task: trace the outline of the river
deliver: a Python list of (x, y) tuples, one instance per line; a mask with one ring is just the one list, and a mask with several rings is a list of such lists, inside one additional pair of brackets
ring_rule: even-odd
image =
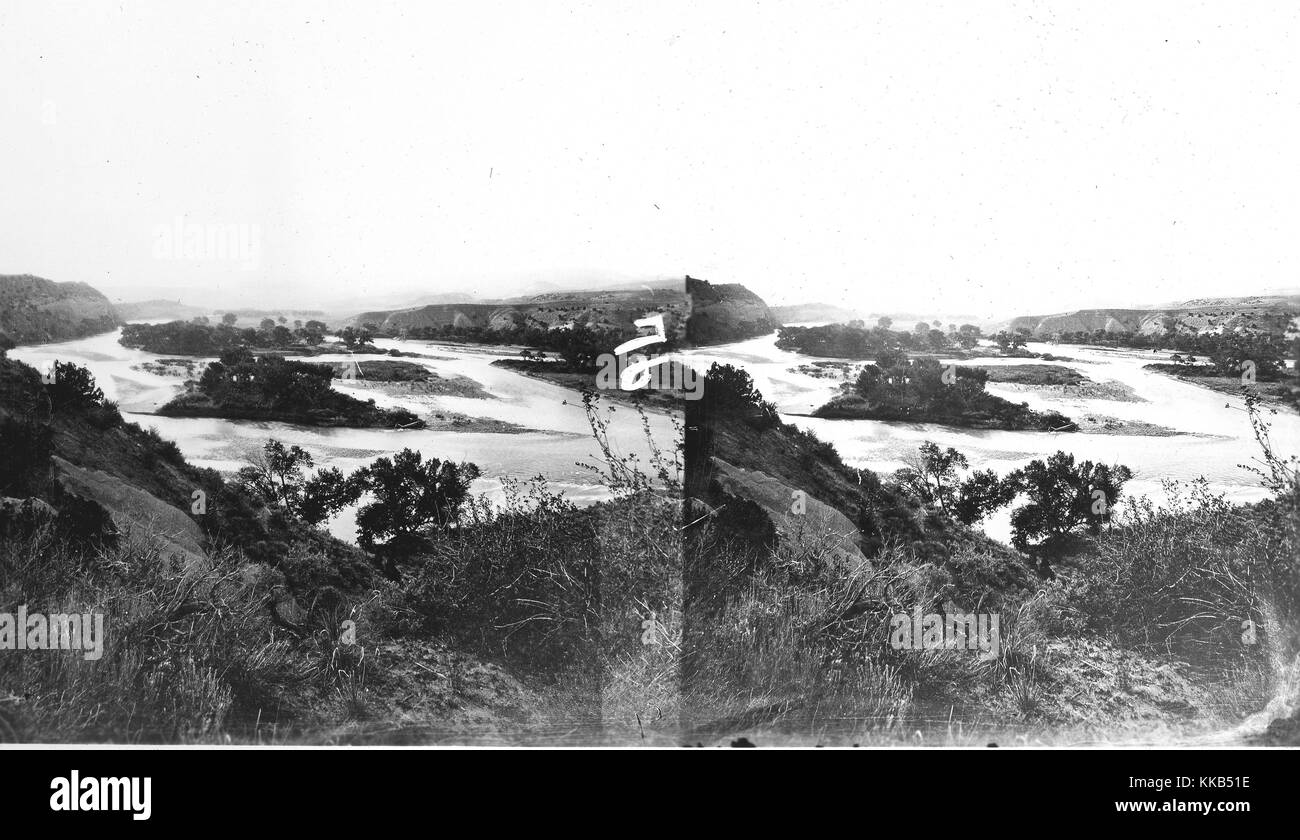
[[(14, 348), (8, 355), (42, 370), (52, 359), (88, 367), (108, 400), (116, 400), (125, 418), (174, 441), (189, 462), (231, 475), (270, 437), (303, 448), (313, 456), (316, 468), (338, 467), (347, 472), (408, 447), (426, 456), (477, 463), (483, 474), (471, 490), (498, 500), (503, 496), (501, 478), (522, 479), (544, 476), (550, 489), (581, 505), (609, 498), (610, 492), (577, 463), (599, 464), (599, 453), (578, 392), (492, 365), (493, 360), (515, 356), (509, 348), (388, 339), (376, 339), (375, 346), (438, 357), (399, 359), (419, 364), (446, 378), (465, 376), (479, 383), (489, 398), (400, 394), (393, 396), (335, 379), (334, 388), (385, 407), (402, 406), (424, 417), (438, 410), (508, 422), (529, 430), (517, 433), (333, 428), (311, 427), (274, 422), (165, 417), (153, 412), (181, 391), (184, 377), (146, 371), (141, 365), (170, 357), (121, 346), (120, 330), (71, 341)], [(617, 404), (609, 425), (609, 440), (618, 454), (638, 454), (644, 464), (649, 448), (638, 415), (629, 407)], [(668, 413), (647, 412), (654, 441), (670, 453), (678, 435)], [(340, 538), (355, 542), (354, 511), (348, 510), (328, 522), (329, 531)], [(304, 358), (313, 362), (391, 360), (387, 355), (341, 354)]]
[[(1002, 474), (1063, 449), (1077, 458), (1128, 466), (1134, 474), (1115, 510), (1120, 516), (1135, 498), (1145, 496), (1158, 505), (1169, 500), (1164, 481), (1187, 482), (1204, 477), (1211, 490), (1238, 504), (1267, 497), (1256, 476), (1240, 466), (1255, 463), (1260, 455), (1241, 397), (1218, 392), (1143, 368), (1148, 363), (1168, 360), (1168, 353), (1101, 349), (1077, 345), (1029, 343), (1028, 350), (1071, 359), (1054, 362), (1075, 369), (1096, 383), (1117, 382), (1129, 387), (1135, 400), (1083, 399), (1058, 387), (1038, 388), (988, 383), (988, 392), (1039, 410), (1051, 408), (1073, 419), (1092, 414), (1155, 424), (1177, 433), (1169, 436), (959, 429), (935, 424), (857, 420), (829, 420), (803, 416), (829, 400), (842, 380), (819, 378), (795, 369), (819, 361), (841, 361), (804, 355), (776, 348), (776, 333), (741, 342), (686, 351), (699, 370), (714, 360), (746, 369), (765, 398), (775, 403), (784, 420), (811, 431), (835, 446), (846, 464), (886, 475), (902, 467), (926, 440), (963, 452), (971, 469), (992, 469)], [(1269, 418), (1274, 448), (1283, 455), (1300, 452), (1300, 415), (1281, 408)], [(1008, 542), (1010, 535), (1009, 507), (982, 523), (990, 537)], [(971, 365), (1043, 363), (1033, 359), (985, 358), (954, 362)]]

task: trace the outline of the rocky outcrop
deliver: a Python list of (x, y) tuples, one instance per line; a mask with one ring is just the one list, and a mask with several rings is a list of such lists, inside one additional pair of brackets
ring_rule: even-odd
[(58, 511), (45, 501), (36, 497), (21, 498), (0, 496), (0, 536), (8, 537), (29, 532), (56, 519)]
[(150, 533), (165, 554), (183, 559), (186, 564), (200, 563), (203, 559), (206, 539), (202, 529), (189, 514), (147, 492), (103, 471), (82, 468), (58, 456), (53, 456), (57, 481), (64, 491), (96, 502), (110, 514), (119, 530), (125, 532), (133, 528)]
[(1118, 334), (1159, 335), (1169, 331), (1190, 334), (1243, 331), (1272, 333), (1281, 336), (1295, 333), (1300, 321), (1300, 295), (1268, 295), (1240, 297), (1196, 299), (1172, 306), (1150, 309), (1090, 309), (1050, 315), (1023, 316), (1011, 319), (1008, 329), (1028, 329), (1035, 338), (1049, 338), (1058, 333), (1103, 331)]
[(1097, 309), (1042, 316), (1023, 316), (1012, 319), (1009, 326), (1011, 330), (1029, 329), (1035, 337), (1050, 336), (1054, 333), (1103, 330), (1107, 332), (1128, 334), (1142, 331), (1142, 327), (1154, 313), (1148, 310)]
[(844, 513), (759, 470), (747, 470), (715, 457), (712, 461), (713, 480), (717, 482), (721, 490), (731, 495), (751, 500), (764, 509), (776, 528), (779, 539), (791, 543), (814, 544), (842, 562), (854, 564), (868, 562), (857, 545), (858, 527)]
[(781, 325), (761, 298), (741, 284), (726, 284), (716, 285), (687, 276), (686, 290), (690, 300), (690, 316), (686, 329), (687, 340), (696, 345), (727, 343), (772, 333)]
[(119, 315), (106, 297), (86, 283), (71, 282), (59, 283), (29, 275), (0, 275), (0, 336), (6, 336), (17, 344), (25, 344), (69, 340), (112, 330), (122, 323)]

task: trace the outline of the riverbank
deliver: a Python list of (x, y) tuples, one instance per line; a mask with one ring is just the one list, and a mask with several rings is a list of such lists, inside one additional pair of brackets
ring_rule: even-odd
[(1143, 365), (1145, 369), (1216, 392), (1239, 397), (1248, 392), (1257, 396), (1267, 404), (1300, 411), (1300, 377), (1293, 375), (1274, 381), (1256, 381), (1246, 384), (1240, 376), (1221, 376), (1204, 374), (1189, 366), (1172, 363), (1154, 363)]
[[(575, 371), (559, 362), (539, 362), (520, 359), (498, 359), (492, 365), (515, 373), (579, 392), (597, 390), (595, 371)], [(663, 410), (681, 410), (683, 401), (681, 394), (674, 391), (647, 388), (628, 391), (621, 389), (598, 389), (601, 396), (623, 404)]]

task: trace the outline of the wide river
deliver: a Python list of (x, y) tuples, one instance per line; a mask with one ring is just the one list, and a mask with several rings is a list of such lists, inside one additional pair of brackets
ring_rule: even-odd
[[(829, 400), (842, 380), (816, 377), (795, 369), (822, 360), (776, 348), (776, 334), (746, 341), (688, 351), (697, 369), (714, 360), (746, 369), (765, 398), (774, 402), (786, 421), (810, 430), (834, 445), (847, 465), (887, 474), (904, 466), (924, 440), (955, 448), (967, 456), (971, 469), (992, 469), (1002, 474), (1060, 450), (1075, 454), (1076, 459), (1127, 465), (1135, 474), (1123, 491), (1129, 499), (1144, 495), (1159, 504), (1169, 499), (1163, 482), (1205, 479), (1211, 489), (1238, 503), (1266, 497), (1255, 476), (1239, 465), (1256, 463), (1260, 455), (1241, 397), (1221, 393), (1142, 368), (1147, 363), (1167, 360), (1169, 354), (1032, 343), (1028, 349), (1071, 359), (1059, 362), (1098, 383), (1117, 382), (1130, 387), (1136, 400), (1084, 399), (1056, 388), (1035, 388), (988, 383), (987, 391), (1035, 409), (1053, 409), (1073, 419), (1091, 415), (1151, 423), (1177, 432), (1171, 436), (971, 430), (930, 424), (863, 420), (827, 420), (803, 416)], [(1268, 415), (1274, 447), (1283, 456), (1300, 452), (1300, 415), (1281, 408), (1276, 415)], [(986, 532), (996, 539), (1010, 539), (1009, 507), (982, 524)], [(1036, 363), (1033, 359), (983, 358), (955, 363), (986, 365)], [(1122, 513), (1126, 504), (1122, 498), (1116, 513)]]
[[(1036, 409), (1053, 409), (1073, 418), (1092, 415), (1144, 422), (1175, 431), (1171, 436), (971, 430), (930, 424), (857, 420), (825, 420), (803, 416), (832, 397), (841, 379), (816, 377), (796, 369), (821, 360), (776, 348), (774, 335), (686, 352), (694, 365), (702, 369), (712, 360), (743, 367), (787, 420), (834, 444), (847, 464), (887, 474), (902, 467), (926, 439), (966, 454), (971, 467), (1005, 473), (1062, 449), (1082, 459), (1127, 465), (1136, 474), (1124, 490), (1129, 500), (1143, 495), (1160, 504), (1168, 498), (1164, 482), (1204, 479), (1212, 489), (1239, 503), (1265, 497), (1256, 477), (1241, 466), (1260, 457), (1242, 399), (1143, 369), (1144, 364), (1167, 359), (1167, 354), (1030, 343), (1029, 349), (1072, 359), (1062, 362), (1097, 383), (1117, 382), (1131, 389), (1131, 400), (1085, 399), (1058, 388), (1037, 388), (989, 383), (988, 391)], [(175, 441), (190, 462), (231, 474), (270, 437), (307, 449), (320, 467), (336, 466), (349, 471), (408, 446), (430, 457), (474, 461), (484, 472), (474, 491), (499, 496), (502, 476), (523, 479), (539, 475), (578, 504), (608, 498), (608, 493), (578, 462), (593, 463), (597, 452), (578, 392), (490, 365), (493, 360), (512, 356), (508, 348), (379, 339), (376, 346), (439, 357), (435, 359), (408, 358), (448, 378), (462, 375), (479, 383), (489, 398), (400, 394), (393, 396), (335, 380), (334, 387), (383, 406), (403, 406), (423, 416), (440, 411), (508, 422), (529, 430), (520, 433), (320, 428), (265, 422), (163, 417), (153, 413), (180, 390), (182, 377), (148, 372), (141, 365), (164, 357), (119, 345), (117, 331), (69, 342), (16, 348), (10, 355), (39, 368), (55, 358), (89, 367), (107, 397), (117, 401), (126, 417)], [(610, 437), (619, 452), (646, 455), (646, 443), (635, 411), (621, 406), (614, 411)], [(1282, 455), (1300, 452), (1300, 416), (1286, 409), (1270, 416), (1272, 441)], [(650, 413), (651, 431), (662, 448), (671, 449), (677, 435), (668, 414)], [(1006, 541), (1010, 534), (1008, 508), (982, 524), (989, 535)], [(339, 537), (354, 538), (351, 514), (344, 514), (330, 526)], [(1032, 363), (1036, 360), (986, 358), (963, 363), (986, 365)], [(313, 357), (310, 361), (348, 361), (346, 354)], [(389, 357), (356, 355), (357, 362)]]
[[(502, 477), (525, 479), (544, 475), (550, 488), (578, 504), (589, 504), (609, 497), (609, 492), (579, 462), (599, 465), (599, 452), (578, 392), (491, 365), (493, 360), (515, 356), (508, 348), (381, 339), (374, 342), (381, 350), (395, 349), (439, 357), (435, 359), (403, 358), (399, 361), (419, 363), (446, 378), (465, 376), (481, 385), (488, 398), (400, 394), (392, 396), (335, 379), (333, 387), (363, 400), (372, 398), (382, 407), (403, 406), (426, 418), (433, 412), (449, 412), (510, 423), (528, 430), (516, 433), (304, 427), (276, 422), (235, 421), (210, 418), (170, 418), (153, 413), (181, 390), (184, 377), (149, 372), (141, 366), (165, 357), (120, 345), (120, 330), (68, 342), (18, 347), (10, 355), (41, 370), (51, 360), (74, 362), (91, 370), (107, 399), (117, 400), (125, 417), (175, 442), (189, 462), (231, 475), (270, 437), (302, 447), (314, 457), (316, 467), (340, 467), (345, 473), (408, 447), (429, 457), (474, 462), (484, 473), (471, 490), (500, 499)], [(617, 454), (638, 454), (645, 464), (649, 448), (638, 416), (633, 408), (615, 404), (608, 435)], [(671, 453), (678, 435), (668, 414), (648, 412), (651, 432), (660, 447)], [(329, 523), (329, 530), (340, 538), (355, 541), (354, 512), (347, 511)], [(389, 359), (385, 356), (340, 354), (311, 357), (312, 362)]]
[[(1051, 408), (1071, 417), (1095, 415), (1148, 423), (1175, 431), (1172, 436), (962, 430), (938, 425), (860, 420), (822, 420), (803, 416), (830, 398), (841, 380), (815, 377), (795, 369), (819, 360), (775, 348), (776, 335), (687, 352), (701, 370), (714, 360), (747, 369), (766, 398), (775, 402), (786, 421), (808, 429), (835, 445), (847, 464), (885, 474), (901, 467), (926, 439), (965, 453), (972, 468), (992, 468), (1001, 474), (1062, 449), (1082, 459), (1126, 464), (1136, 473), (1125, 492), (1161, 502), (1168, 498), (1162, 482), (1205, 479), (1212, 489), (1240, 503), (1265, 497), (1256, 477), (1240, 466), (1260, 456), (1241, 400), (1141, 368), (1166, 355), (1062, 345), (1031, 344), (1029, 349), (1071, 358), (1063, 363), (1098, 383), (1116, 382), (1131, 388), (1131, 401), (1084, 399), (1056, 388), (1028, 389), (989, 383), (989, 391), (1037, 409)], [(575, 503), (590, 504), (609, 494), (578, 462), (594, 463), (598, 453), (577, 392), (491, 366), (492, 360), (511, 356), (509, 349), (382, 339), (376, 345), (440, 357), (436, 359), (401, 359), (420, 363), (444, 377), (464, 376), (479, 382), (490, 398), (388, 395), (335, 380), (335, 387), (384, 406), (401, 405), (423, 416), (440, 411), (505, 421), (531, 430), (520, 433), (313, 428), (274, 423), (161, 417), (153, 413), (181, 389), (182, 376), (153, 374), (140, 366), (162, 357), (118, 345), (116, 332), (70, 342), (17, 348), (10, 355), (40, 369), (53, 358), (89, 367), (108, 398), (118, 401), (126, 417), (175, 441), (190, 462), (231, 474), (270, 436), (303, 447), (315, 457), (317, 467), (336, 466), (348, 471), (409, 446), (429, 456), (472, 461), (484, 469), (474, 491), (500, 498), (502, 477), (525, 479), (540, 474)], [(620, 452), (647, 455), (638, 416), (621, 405), (614, 413), (610, 437)], [(1229, 732), (1187, 732), (1175, 739), (1180, 743), (1235, 744), (1244, 732), (1260, 730), (1277, 712), (1262, 712)], [(1273, 443), (1283, 456), (1300, 451), (1300, 416), (1282, 409), (1271, 417)], [(650, 414), (651, 431), (662, 448), (671, 449), (678, 435), (668, 414)], [(355, 527), (351, 511), (330, 522), (331, 532), (352, 541)], [(991, 537), (1009, 538), (1009, 513), (983, 523)], [(1030, 360), (987, 358), (967, 364), (1034, 363)], [(317, 356), (310, 361), (346, 361), (349, 355)], [(933, 723), (940, 742), (950, 719)], [(1150, 742), (1169, 745), (1168, 733)], [(1058, 733), (1049, 741), (1072, 741)], [(356, 356), (358, 361), (386, 357)]]

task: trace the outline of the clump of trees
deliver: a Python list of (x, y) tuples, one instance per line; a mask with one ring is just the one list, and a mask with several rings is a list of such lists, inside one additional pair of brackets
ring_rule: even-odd
[(1059, 553), (1081, 532), (1096, 536), (1109, 519), (1125, 485), (1132, 477), (1132, 471), (1124, 465), (1109, 465), (1088, 460), (1077, 462), (1072, 454), (1059, 451), (1045, 459), (1036, 459), (1001, 478), (991, 470), (967, 471), (968, 459), (952, 447), (944, 449), (927, 440), (907, 467), (896, 472), (894, 478), (914, 499), (969, 526), (1021, 498), (1024, 502), (1011, 513), (1014, 546), (1023, 551), (1031, 551), (1043, 557)]
[(237, 316), (232, 313), (226, 313), (219, 324), (213, 325), (205, 317), (159, 324), (132, 323), (124, 326), (119, 342), (125, 346), (165, 355), (188, 355), (211, 356), (236, 348), (299, 349), (305, 351), (322, 343), (329, 328), (323, 321), (309, 320), (304, 324), (296, 321), (293, 329), (270, 318), (263, 319), (258, 328), (236, 328)]
[[(1286, 340), (1284, 324), (1267, 329), (1253, 330), (1247, 329), (1219, 332), (1178, 332), (1171, 327), (1163, 333), (1150, 334), (1134, 333), (1111, 333), (1104, 330), (1063, 332), (1053, 335), (1056, 342), (1142, 349), (1178, 351), (1172, 361), (1180, 366), (1178, 372), (1192, 375), (1241, 376), (1243, 361), (1254, 362), (1256, 378), (1262, 381), (1279, 379), (1286, 375), (1286, 356), (1300, 357), (1300, 339)], [(1193, 362), (1196, 356), (1203, 357), (1200, 366)]]
[(703, 395), (700, 406), (708, 415), (741, 421), (756, 429), (768, 429), (781, 425), (778, 413), (774, 404), (764, 399), (745, 370), (730, 365), (714, 363), (706, 373), (703, 384)]
[(1013, 331), (1001, 330), (991, 338), (1003, 353), (1013, 353), (1024, 348), (1031, 334), (1029, 330), (1022, 328)]
[[(973, 350), (983, 337), (981, 329), (974, 324), (949, 324), (945, 331), (937, 320), (931, 324), (919, 321), (912, 330), (892, 330), (892, 319), (882, 316), (872, 328), (860, 320), (812, 327), (781, 327), (776, 344), (780, 348), (811, 355), (839, 358), (879, 360), (883, 357), (900, 353), (938, 353)], [(1030, 334), (1024, 329), (1012, 332), (1002, 331), (991, 337), (1003, 355), (1031, 355), (1023, 348)]]
[(425, 459), (421, 453), (407, 448), (391, 457), (383, 457), (347, 476), (337, 468), (321, 470), (308, 478), (304, 472), (314, 465), (310, 453), (271, 438), (238, 474), (238, 482), (255, 498), (266, 505), (318, 526), (345, 508), (364, 500), (356, 516), (358, 544), (376, 558), (387, 577), (400, 580), (399, 566), (428, 551), (440, 535), (459, 525), (472, 482), (482, 475), (480, 468), (471, 462), (457, 463), (436, 458)]
[(357, 350), (370, 347), (376, 331), (373, 325), (366, 325), (359, 329), (349, 326), (343, 329), (339, 334), (340, 339), (348, 350)]
[[(559, 362), (546, 361), (544, 354), (520, 356), (533, 363), (543, 363), (554, 366), (562, 372), (593, 373), (597, 370), (597, 359), (601, 354), (612, 353), (613, 349), (628, 338), (636, 335), (636, 330), (629, 328), (596, 328), (586, 324), (576, 324), (571, 327), (551, 329), (523, 323), (497, 328), (449, 325), (412, 328), (405, 332), (407, 338), (425, 340), (445, 340), (492, 344), (518, 344), (559, 354)], [(667, 340), (653, 348), (657, 352), (672, 350), (676, 340), (670, 335)]]
[(240, 419), (280, 420), (310, 425), (335, 425), (361, 427), (419, 428), (425, 425), (415, 414), (402, 408), (380, 409), (372, 401), (363, 402), (329, 387), (334, 374), (333, 365), (307, 363), (269, 354), (255, 356), (244, 347), (223, 351), (219, 360), (208, 364), (200, 378), (189, 391), (163, 406), (159, 413), (178, 416), (213, 416)]
[(933, 442), (925, 441), (908, 466), (895, 472), (895, 480), (914, 497), (927, 506), (938, 509), (967, 525), (972, 525), (1013, 500), (1016, 494), (1015, 483), (1002, 480), (991, 470), (974, 471), (962, 478), (961, 472), (968, 468), (968, 459), (954, 448), (941, 449)]
[(1066, 417), (1056, 412), (1034, 412), (1024, 403), (1016, 404), (986, 392), (987, 373), (979, 368), (947, 367), (932, 358), (908, 359), (900, 353), (885, 352), (875, 364), (865, 365), (855, 382), (845, 387), (843, 393), (814, 412), (817, 417), (933, 422), (965, 427), (1011, 429), (1072, 430), (1074, 424)]

